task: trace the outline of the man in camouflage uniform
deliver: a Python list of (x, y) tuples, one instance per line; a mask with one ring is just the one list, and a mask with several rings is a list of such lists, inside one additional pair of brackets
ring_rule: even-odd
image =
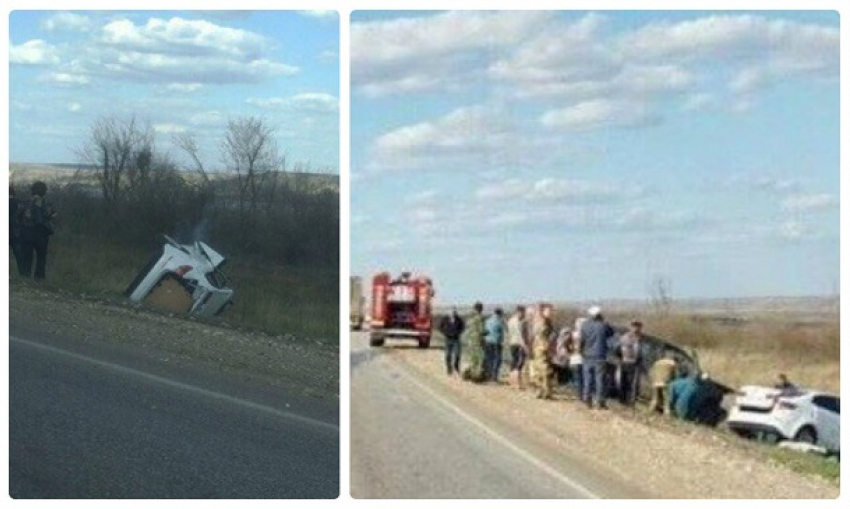
[(553, 328), (551, 320), (551, 306), (541, 305), (538, 309), (533, 328), (533, 342), (532, 347), (533, 351), (532, 368), (532, 373), (534, 384), (537, 390), (536, 397), (539, 399), (551, 399), (552, 395), (552, 387), (551, 358), (550, 344)]
[(479, 302), (475, 302), (473, 314), (467, 320), (465, 329), (463, 333), (464, 340), (467, 352), (467, 364), (463, 371), (462, 375), (463, 379), (475, 382), (483, 382), (486, 374), (484, 367), (484, 342), (485, 328), (483, 314), (483, 305)]

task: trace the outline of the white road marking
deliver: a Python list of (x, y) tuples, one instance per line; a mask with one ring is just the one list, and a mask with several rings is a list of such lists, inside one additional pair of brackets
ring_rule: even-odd
[(66, 350), (19, 338), (10, 336), (10, 340), (30, 347), (39, 349), (103, 367), (113, 371), (138, 377), (174, 388), (206, 397), (220, 400), (254, 410), (270, 414), (285, 419), (298, 422), (339, 434), (339, 426), (319, 420), (289, 412), (240, 398), (202, 388), (105, 361), (100, 360)]
[(560, 472), (548, 464), (542, 461), (529, 452), (513, 443), (508, 439), (465, 411), (455, 405), (425, 385), (400, 368), (398, 372), (421, 390), (444, 406), (457, 414), (462, 418), (475, 426), (483, 432), (534, 466), (540, 469), (577, 492), (586, 498), (595, 499), (603, 498)]

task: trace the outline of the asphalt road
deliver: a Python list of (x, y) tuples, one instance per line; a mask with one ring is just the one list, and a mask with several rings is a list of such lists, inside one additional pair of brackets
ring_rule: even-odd
[(241, 378), (206, 368), (170, 365), (167, 358), (121, 346), (84, 342), (18, 329), (13, 322), (10, 341), (9, 440), (9, 485), (12, 498), (336, 498), (339, 494), (339, 444), (338, 411), (324, 403), (317, 403), (277, 390), (273, 394)]
[(591, 472), (576, 459), (553, 454), (521, 430), (500, 427), (484, 409), (471, 408), (427, 380), (409, 371), (393, 359), (392, 344), (386, 349), (369, 349), (367, 333), (353, 333), (351, 360), (351, 495), (356, 498), (599, 498), (607, 497), (626, 498), (645, 496), (631, 488), (617, 485), (600, 472)]

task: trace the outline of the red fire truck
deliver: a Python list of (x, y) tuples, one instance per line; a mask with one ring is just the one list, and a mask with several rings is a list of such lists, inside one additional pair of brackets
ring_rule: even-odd
[(412, 277), (409, 272), (402, 273), (400, 277), (393, 279), (389, 273), (383, 272), (373, 276), (372, 289), (372, 305), (370, 346), (382, 346), (388, 337), (416, 339), (420, 348), (429, 348), (432, 329), (432, 301), (434, 293), (431, 279), (423, 276)]

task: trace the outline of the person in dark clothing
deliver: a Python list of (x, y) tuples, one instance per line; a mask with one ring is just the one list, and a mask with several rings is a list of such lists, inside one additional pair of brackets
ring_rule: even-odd
[(621, 403), (627, 406), (634, 406), (639, 392), (640, 367), (642, 363), (641, 350), (641, 345), (643, 337), (642, 330), (642, 323), (638, 320), (633, 320), (630, 324), (630, 329), (620, 336), (616, 350), (619, 363), (619, 396)]
[(19, 211), (20, 213), (21, 203), (16, 194), (14, 187), (10, 183), (9, 190), (10, 194), (9, 211), (9, 247), (14, 257), (19, 273), (21, 270), (22, 265), (21, 252), (21, 233)]
[(599, 409), (607, 409), (607, 401), (606, 372), (609, 354), (609, 342), (614, 334), (614, 330), (605, 320), (598, 306), (593, 306), (588, 311), (589, 318), (582, 326), (580, 332), (580, 339), (583, 362), (583, 390), (582, 399), (588, 407), (593, 408), (594, 399)]
[[(44, 182), (36, 181), (31, 187), (31, 197), (29, 201), (21, 206), (19, 211), (20, 225), (20, 233), (21, 264), (18, 269), (21, 276), (32, 277), (37, 280), (44, 280), (46, 273), (46, 261), (49, 237), (54, 231), (53, 221), (56, 215), (55, 211), (46, 203), (45, 198), (47, 187)], [(35, 261), (35, 268), (33, 273), (33, 261)]]
[(722, 407), (722, 402), (724, 395), (723, 390), (713, 381), (709, 378), (707, 374), (703, 373), (701, 377), (700, 389), (695, 397), (694, 405), (695, 409), (694, 414), (694, 421), (698, 423), (710, 426), (716, 426), (727, 417), (727, 411)]
[(459, 371), (461, 352), (460, 338), (464, 330), (465, 325), (463, 319), (458, 315), (457, 308), (453, 308), (451, 314), (443, 317), (439, 326), (439, 330), (445, 339), (445, 360), (447, 373), (450, 377), (454, 374), (460, 375), (460, 369)]

